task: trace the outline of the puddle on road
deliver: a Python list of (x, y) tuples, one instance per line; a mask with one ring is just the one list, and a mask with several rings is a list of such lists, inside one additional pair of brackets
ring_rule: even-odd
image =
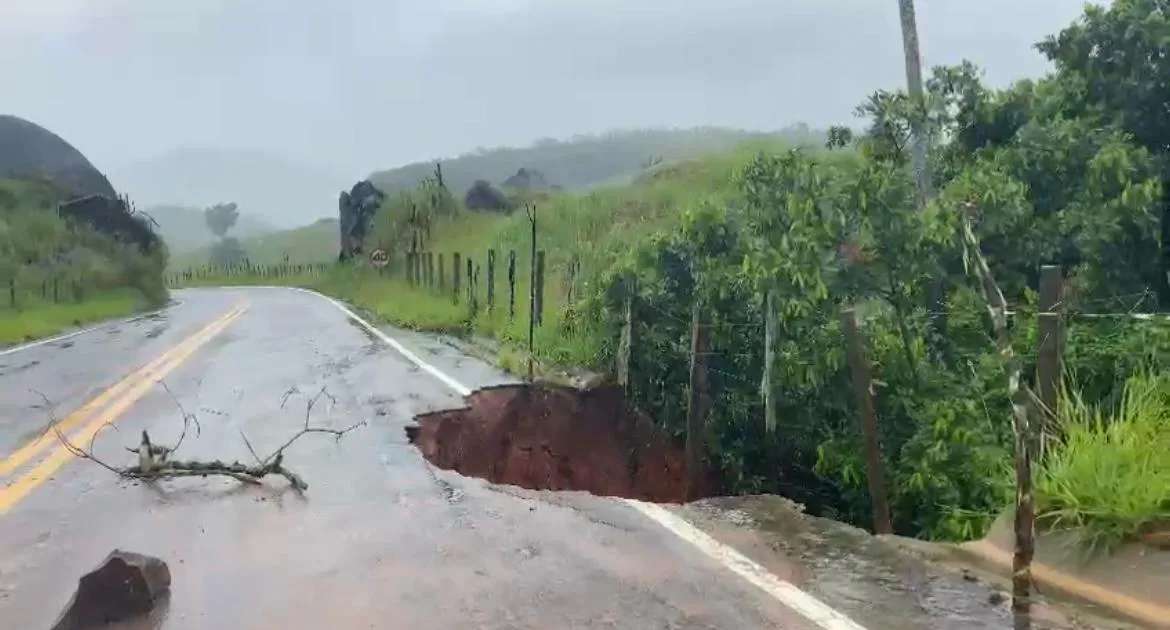
[(480, 389), (466, 397), (467, 407), (416, 415), (417, 425), (406, 427), (408, 438), (434, 466), (462, 474), (534, 490), (586, 491), (596, 495), (624, 497), (657, 502), (682, 502), (685, 495), (684, 454), (653, 428), (653, 423), (630, 410), (620, 389), (600, 388), (585, 391), (545, 383), (501, 385)]

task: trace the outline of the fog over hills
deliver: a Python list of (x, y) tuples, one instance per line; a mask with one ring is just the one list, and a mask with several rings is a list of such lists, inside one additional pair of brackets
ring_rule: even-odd
[[(275, 221), (304, 221), (333, 206), (340, 186), (376, 171), (487, 147), (524, 146), (540, 138), (566, 138), (615, 129), (712, 126), (771, 131), (801, 121), (817, 128), (852, 120), (851, 111), (872, 90), (905, 84), (897, 4), (889, 0), (638, 0), (428, 0), (284, 0), (160, 2), (156, 0), (6, 0), (0, 3), (0, 58), (20, 60), (0, 65), (5, 111), (35, 121), (70, 140), (120, 187), (147, 201), (193, 205), (220, 200), (251, 178), (283, 177), (281, 185), (297, 191), (239, 198), (242, 212), (261, 211)], [(917, 2), (924, 64), (954, 63), (967, 56), (986, 68), (992, 84), (1039, 74), (1047, 66), (1030, 44), (1062, 27), (1079, 12), (1082, 0), (985, 0), (981, 2)], [(166, 157), (180, 147), (224, 147), (223, 165)], [(199, 165), (190, 179), (141, 164), (143, 160)], [(282, 162), (252, 161), (231, 147), (257, 147)], [(222, 181), (222, 189), (205, 190), (200, 181)]]
[(111, 172), (110, 177), (116, 188), (126, 193), (141, 207), (177, 205), (195, 208), (203, 208), (219, 202), (233, 201), (239, 204), (241, 217), (250, 217), (277, 227), (290, 227), (310, 223), (319, 218), (336, 214), (338, 192), (351, 183), (348, 178), (314, 167), (257, 150), (192, 148), (172, 151), (156, 157), (136, 162)]

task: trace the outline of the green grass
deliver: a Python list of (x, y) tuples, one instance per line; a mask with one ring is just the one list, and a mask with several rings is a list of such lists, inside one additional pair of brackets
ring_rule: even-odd
[(67, 329), (127, 315), (140, 311), (151, 305), (138, 291), (131, 289), (118, 289), (95, 295), (79, 303), (33, 303), (18, 310), (9, 308), (0, 309), (0, 345), (8, 345), (55, 335)]
[(1143, 372), (1126, 380), (1122, 400), (1115, 410), (1086, 404), (1077, 392), (1067, 390), (1057, 414), (1060, 436), (1043, 458), (1037, 478), (1037, 503), (1040, 522), (1057, 529), (1074, 529), (1082, 542), (1092, 550), (1108, 550), (1125, 541), (1132, 540), (1151, 527), (1170, 526), (1170, 374)]
[[(369, 269), (334, 269), (319, 278), (256, 278), (241, 274), (208, 277), (183, 282), (184, 286), (253, 283), (309, 286), (350, 303), (382, 321), (416, 330), (471, 333), (500, 341), (498, 360), (507, 368), (526, 365), (530, 266), (530, 224), (523, 208), (508, 214), (464, 212), (435, 226), (426, 250), (443, 255), (448, 294), (408, 286), (397, 273), (384, 276)], [(738, 149), (691, 160), (663, 163), (637, 177), (632, 183), (550, 194), (537, 205), (537, 247), (546, 252), (544, 324), (535, 331), (536, 359), (549, 366), (597, 367), (599, 333), (569, 323), (564, 312), (570, 287), (565, 269), (575, 257), (583, 268), (572, 289), (578, 295), (582, 289), (580, 277), (661, 228), (674, 225), (684, 211), (705, 200), (726, 201), (735, 195), (734, 177), (739, 169), (761, 150), (785, 148), (776, 141), (747, 143)], [(328, 233), (314, 226), (265, 236), (269, 244), (263, 247), (252, 238), (243, 242), (251, 260), (262, 264), (277, 262), (288, 251), (292, 262), (317, 262), (326, 248), (332, 260), (336, 254), (336, 224), (329, 223)], [(478, 300), (486, 306), (486, 261), (488, 249), (496, 250), (496, 307), (489, 313), (485, 307), (472, 319), (466, 304), (466, 279), (458, 304), (450, 294), (452, 253), (459, 253), (463, 262), (470, 256), (481, 271)], [(516, 317), (508, 316), (507, 256), (510, 249), (517, 252)], [(170, 265), (173, 271), (187, 264), (202, 265), (205, 259), (183, 259)]]

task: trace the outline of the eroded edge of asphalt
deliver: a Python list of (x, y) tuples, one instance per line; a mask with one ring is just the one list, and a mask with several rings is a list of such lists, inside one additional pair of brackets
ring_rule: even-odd
[[(618, 499), (687, 543), (725, 568), (825, 630), (866, 630), (862, 625), (789, 582), (781, 579), (743, 554), (711, 537), (677, 513), (662, 506), (626, 499)], [(412, 350), (360, 316), (349, 306), (334, 298), (306, 288), (259, 285), (217, 287), (221, 289), (266, 290), (283, 290), (305, 293), (327, 301), (344, 314), (354, 323), (461, 396), (468, 396), (473, 390), (425, 360)]]

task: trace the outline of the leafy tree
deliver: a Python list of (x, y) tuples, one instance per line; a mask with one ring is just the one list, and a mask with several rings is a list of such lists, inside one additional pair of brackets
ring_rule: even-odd
[(227, 232), (235, 225), (239, 217), (239, 213), (237, 204), (233, 202), (216, 204), (204, 210), (205, 221), (209, 229), (217, 238), (222, 239), (226, 236)]

